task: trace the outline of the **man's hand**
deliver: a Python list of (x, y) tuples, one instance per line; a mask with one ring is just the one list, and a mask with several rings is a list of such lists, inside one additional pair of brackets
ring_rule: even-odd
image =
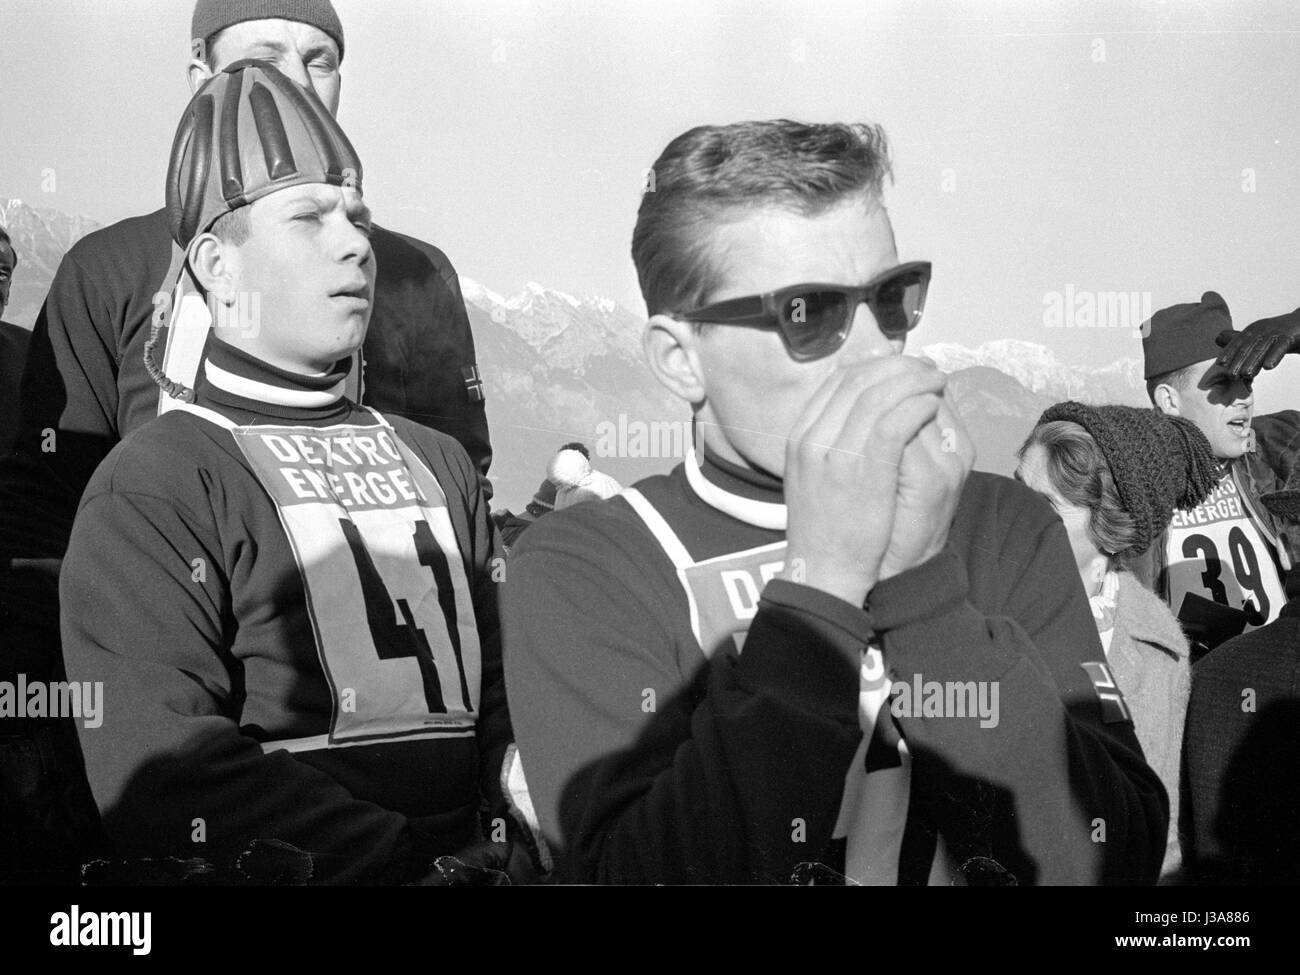
[[(788, 557), (781, 578), (810, 585), (861, 607), (867, 594), (881, 577), (881, 565), (888, 549), (895, 550), (890, 567), (900, 566), (916, 546), (927, 547), (933, 539), (914, 540), (919, 527), (906, 528), (897, 542), (893, 541), (904, 450), (940, 413), (946, 376), (928, 361), (906, 356), (889, 356), (839, 369), (818, 389), (792, 430), (787, 448), (784, 484), (788, 516)], [(942, 464), (926, 455), (908, 460), (906, 515), (910, 522), (947, 495), (917, 483), (927, 472), (953, 466), (952, 457)], [(940, 431), (935, 431), (927, 454), (942, 446)]]
[(975, 453), (972, 441), (945, 391), (936, 418), (923, 426), (917, 435), (904, 449), (900, 465), (893, 531), (880, 571), (880, 579), (884, 580), (922, 563), (938, 554), (944, 548), (962, 489), (974, 463)]
[(1256, 321), (1239, 333), (1226, 329), (1215, 338), (1224, 349), (1216, 363), (1233, 375), (1245, 379), (1251, 379), (1263, 369), (1274, 369), (1288, 353), (1300, 351), (1300, 308), (1288, 314)]

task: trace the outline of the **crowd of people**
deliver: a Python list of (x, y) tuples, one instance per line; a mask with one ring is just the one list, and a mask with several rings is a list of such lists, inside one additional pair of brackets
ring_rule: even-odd
[[(1139, 884), (1294, 882), (1300, 863), (1300, 534), (1300, 412), (1254, 416), (1252, 382), (1300, 347), (1300, 310), (1236, 329), (1219, 293), (1157, 311), (1142, 327), (1149, 408), (1064, 401), (1046, 411), (1023, 442), (1014, 479), (981, 472), (943, 371), (903, 349), (923, 316), (931, 264), (900, 261), (881, 192), (891, 170), (885, 133), (874, 125), (751, 122), (693, 127), (667, 144), (636, 215), (631, 252), (647, 308), (645, 364), (693, 416), (696, 442), (681, 465), (627, 488), (595, 468), (583, 443), (563, 444), (523, 514), (491, 510), (490, 441), (473, 340), (454, 268), (439, 248), (373, 223), (361, 159), (337, 120), (345, 32), (329, 0), (197, 0), (192, 21), (191, 100), (176, 130), (161, 210), (89, 234), (64, 256), (33, 330), (0, 328), (4, 428), (0, 472), (0, 874), (6, 882), (442, 884), (519, 883)], [(96, 721), (13, 708), (18, 687), (103, 687)], [(0, 314), (19, 256), (0, 231)], [(253, 327), (237, 310), (250, 293), (260, 298)]]

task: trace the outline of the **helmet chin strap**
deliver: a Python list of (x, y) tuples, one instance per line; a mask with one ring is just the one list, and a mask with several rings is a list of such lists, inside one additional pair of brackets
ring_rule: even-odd
[[(193, 403), (195, 395), (193, 386), (211, 322), (206, 305), (195, 289), (185, 287), (190, 276), (186, 253), (173, 245), (173, 257), (166, 281), (176, 280), (171, 294), (160, 292), (155, 297), (155, 308), (149, 338), (144, 347), (143, 356), (146, 371), (161, 391), (159, 399), (159, 415), (182, 403)], [(160, 367), (153, 356), (164, 326), (168, 334), (163, 363)], [(167, 299), (160, 303), (159, 295)]]

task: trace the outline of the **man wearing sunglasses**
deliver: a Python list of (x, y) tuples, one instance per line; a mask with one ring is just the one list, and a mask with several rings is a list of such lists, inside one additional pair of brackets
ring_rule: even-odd
[(888, 165), (884, 135), (877, 127), (774, 122), (695, 128), (671, 142), (655, 165), (656, 190), (643, 196), (632, 250), (650, 315), (643, 342), (651, 370), (695, 413), (697, 448), (669, 475), (646, 479), (617, 498), (556, 513), (529, 531), (513, 557), (502, 601), (507, 683), (524, 772), (546, 839), (559, 852), (561, 876), (586, 882), (1120, 883), (1155, 879), (1168, 817), (1163, 790), (1141, 756), (1126, 709), (1110, 679), (1062, 525), (1045, 504), (1010, 479), (971, 472), (974, 451), (933, 364), (901, 353), (922, 312), (931, 269), (925, 262), (899, 263), (881, 192)]

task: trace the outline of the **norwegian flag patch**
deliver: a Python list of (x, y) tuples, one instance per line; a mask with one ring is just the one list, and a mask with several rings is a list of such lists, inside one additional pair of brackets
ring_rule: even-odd
[(1102, 712), (1103, 722), (1108, 723), (1131, 722), (1131, 715), (1119, 687), (1106, 663), (1100, 662), (1087, 662), (1080, 664), (1088, 676), (1098, 697)]
[(477, 364), (462, 368), (462, 373), (467, 393), (467, 397), (470, 402), (481, 402), (485, 400), (485, 392)]

